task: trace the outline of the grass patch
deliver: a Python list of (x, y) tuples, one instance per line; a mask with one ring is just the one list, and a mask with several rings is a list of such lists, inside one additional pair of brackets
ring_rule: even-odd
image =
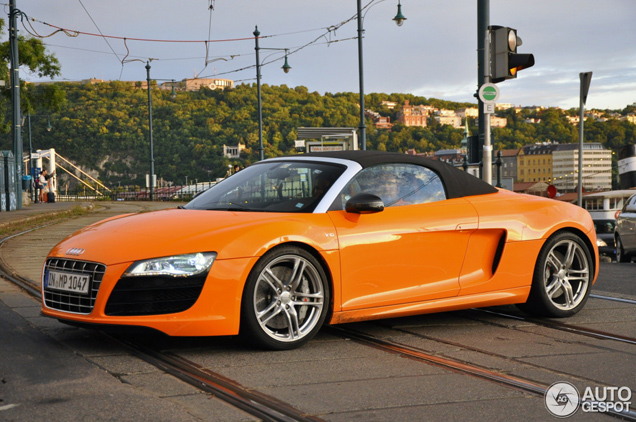
[(2, 238), (42, 226), (63, 220), (83, 216), (91, 212), (93, 208), (86, 208), (79, 205), (76, 205), (69, 210), (53, 213), (48, 213), (39, 214), (19, 220), (10, 223), (0, 227), (0, 238)]

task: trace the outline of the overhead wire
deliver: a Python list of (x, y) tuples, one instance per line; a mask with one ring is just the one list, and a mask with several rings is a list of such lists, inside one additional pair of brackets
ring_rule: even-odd
[[(128, 41), (168, 43), (204, 43), (206, 51), (204, 70), (209, 62), (219, 60), (225, 57), (219, 57), (209, 60), (209, 49), (210, 43), (231, 42), (253, 40), (257, 37), (232, 38), (211, 40), (211, 34), (212, 12), (214, 8), (214, 0), (209, 0), (208, 7), (210, 15), (207, 40), (180, 40), (137, 38), (108, 35), (103, 34), (90, 14), (83, 4), (82, 0), (78, 0), (97, 29), (99, 34), (65, 28), (29, 17), (21, 13), (23, 27), (30, 34), (39, 38), (47, 38), (61, 32), (70, 37), (77, 37), (81, 35), (100, 37), (106, 41), (111, 51), (122, 65), (122, 73), (124, 64), (130, 55), (130, 51), (128, 47)], [(323, 31), (318, 37), (298, 47), (293, 47), (288, 49), (287, 55), (292, 55), (312, 45), (329, 45), (333, 43), (357, 39), (357, 37), (353, 37), (341, 39), (334, 39), (337, 30), (357, 18), (357, 13), (349, 18), (329, 27), (313, 29), (270, 35), (260, 35), (258, 39), (263, 39), (317, 31)], [(122, 60), (107, 40), (114, 39), (122, 40), (126, 49), (126, 54)], [(56, 30), (46, 35), (40, 35), (30, 22), (36, 22)], [(217, 75), (223, 75), (235, 73), (256, 67), (256, 64), (220, 73)], [(362, 12), (379, 0), (370, 0), (365, 6), (361, 8)], [(260, 64), (263, 66), (281, 60), (282, 56)], [(226, 56), (232, 59), (242, 55), (240, 54)], [(129, 61), (144, 61), (136, 58)], [(26, 16), (26, 25), (23, 21)], [(319, 43), (324, 38), (325, 42)], [(200, 77), (201, 71), (196, 77)]]

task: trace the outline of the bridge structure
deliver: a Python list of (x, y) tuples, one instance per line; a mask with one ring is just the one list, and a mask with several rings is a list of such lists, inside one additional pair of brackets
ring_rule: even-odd
[(56, 194), (58, 193), (57, 179), (56, 174), (58, 168), (87, 188), (95, 192), (96, 196), (103, 196), (105, 191), (110, 192), (111, 190), (101, 182), (90, 175), (66, 158), (57, 153), (53, 147), (52, 149), (38, 150), (31, 154), (31, 174), (34, 179), (39, 176), (45, 168), (49, 174), (54, 175), (50, 180), (51, 181), (49, 189)]

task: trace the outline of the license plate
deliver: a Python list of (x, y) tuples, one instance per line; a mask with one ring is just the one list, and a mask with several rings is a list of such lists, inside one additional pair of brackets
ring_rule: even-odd
[(84, 275), (52, 271), (47, 271), (44, 280), (44, 287), (50, 289), (78, 293), (83, 294), (87, 294), (89, 290), (90, 278), (88, 275)]

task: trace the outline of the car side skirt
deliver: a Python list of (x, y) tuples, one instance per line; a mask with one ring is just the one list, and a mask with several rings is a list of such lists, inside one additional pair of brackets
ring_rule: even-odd
[(530, 286), (516, 288), (472, 295), (458, 296), (416, 303), (412, 303), (348, 311), (334, 313), (329, 323), (333, 325), (338, 324), (355, 322), (369, 320), (411, 316), (421, 314), (460, 310), (478, 307), (497, 306), (521, 303), (525, 303), (530, 291)]

